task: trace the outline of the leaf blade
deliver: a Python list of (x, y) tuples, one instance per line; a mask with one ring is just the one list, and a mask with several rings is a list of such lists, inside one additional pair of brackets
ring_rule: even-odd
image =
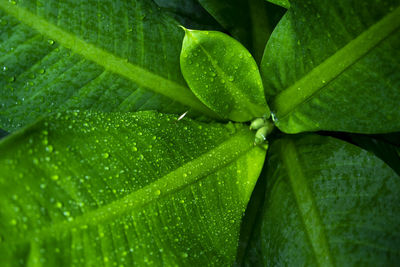
[[(397, 93), (398, 79), (392, 72), (398, 67), (394, 58), (398, 57), (396, 47), (398, 46), (399, 8), (395, 2), (389, 2), (384, 5), (365, 3), (364, 8), (356, 12), (356, 2), (336, 3), (316, 2), (309, 5), (295, 4), (281, 22), (271, 42), (267, 46), (262, 65), (262, 74), (277, 120), (277, 124), (284, 132), (293, 133), (308, 131), (327, 130), (366, 133), (381, 133), (398, 131), (397, 111), (395, 104), (399, 97)], [(293, 22), (297, 20), (304, 21), (308, 15), (310, 22), (306, 24), (307, 30), (301, 29)], [(342, 6), (348, 6), (343, 13)], [(327, 10), (325, 5), (331, 5)], [(282, 45), (284, 49), (277, 50)], [(346, 29), (346, 25), (353, 25)], [(319, 28), (312, 26), (318, 24)], [(276, 42), (285, 43), (280, 45)]]
[[(332, 138), (313, 135), (305, 135), (292, 138), (281, 139), (271, 146), (268, 163), (280, 167), (275, 169), (269, 169), (267, 176), (268, 182), (261, 234), (262, 250), (264, 254), (264, 265), (272, 265), (283, 261), (287, 264), (300, 263), (314, 266), (327, 259), (325, 254), (315, 254), (313, 247), (318, 246), (308, 228), (317, 221), (326, 239), (327, 248), (333, 265), (349, 264), (353, 265), (374, 264), (394, 264), (398, 258), (398, 231), (397, 227), (400, 217), (396, 215), (398, 210), (400, 183), (399, 176), (387, 165), (371, 153), (345, 142)], [(299, 198), (296, 196), (305, 188), (312, 200), (302, 199), (303, 208), (298, 205)], [(296, 170), (299, 165), (304, 179), (300, 186)], [(311, 223), (306, 226), (302, 221)]]
[[(107, 90), (111, 96), (108, 106), (112, 100), (118, 102), (110, 106), (116, 110), (121, 110), (119, 105), (124, 99), (120, 99), (133, 94), (138, 95), (145, 104), (149, 101), (141, 90), (152, 95), (152, 104), (149, 109), (158, 109), (166, 112), (177, 113), (187, 111), (193, 104), (193, 110), (217, 118), (215, 114), (203, 105), (187, 88), (180, 74), (178, 60), (179, 47), (182, 36), (177, 27), (177, 23), (160, 11), (158, 16), (149, 12), (157, 9), (153, 4), (136, 1), (134, 6), (112, 1), (106, 1), (99, 4), (100, 10), (94, 15), (95, 9), (82, 4), (77, 12), (65, 11), (65, 10), (78, 4), (74, 1), (69, 1), (54, 7), (49, 3), (42, 9), (27, 2), (21, 1), (15, 5), (7, 1), (1, 1), (0, 7), (2, 11), (15, 17), (18, 22), (26, 24), (29, 28), (20, 33), (10, 34), (11, 38), (27, 36), (31, 30), (37, 39), (44, 35), (49, 40), (37, 40), (47, 50), (34, 48), (35, 44), (28, 46), (23, 42), (13, 44), (22, 52), (12, 53), (1, 62), (7, 67), (10, 79), (5, 89), (10, 87), (14, 95), (4, 92), (4, 98), (8, 101), (3, 117), (13, 118), (16, 109), (25, 114), (15, 119), (17, 123), (32, 115), (21, 110), (40, 109), (40, 114), (44, 110), (54, 110), (54, 102), (36, 101), (42, 104), (24, 100), (30, 96), (26, 91), (29, 84), (37, 81), (46, 90), (54, 90), (54, 87), (60, 87), (65, 91), (63, 96), (58, 92), (53, 94), (63, 98), (55, 100), (63, 105), (73, 105), (75, 109), (86, 109), (88, 101), (92, 106), (104, 105), (105, 99), (101, 99), (102, 90)], [(43, 54), (53, 59), (48, 68), (35, 68), (35, 65), (43, 65), (40, 58), (33, 59), (32, 54)], [(77, 91), (88, 86), (90, 89), (87, 96), (81, 93), (78, 100), (69, 98)], [(56, 79), (54, 84), (44, 84), (39, 77), (41, 73), (49, 79)], [(130, 99), (128, 110), (137, 110), (135, 99)], [(133, 21), (137, 38), (129, 38), (133, 31), (129, 24)], [(31, 89), (35, 100), (42, 93), (36, 88)], [(54, 62), (75, 66), (62, 69), (55, 65)], [(5, 47), (16, 48), (6, 38)], [(57, 56), (60, 46), (67, 56)], [(144, 44), (149, 39), (157, 39), (157, 42)], [(74, 81), (73, 76), (82, 75), (78, 81)], [(71, 80), (59, 79), (60, 75), (66, 76)], [(14, 63), (15, 58), (22, 58), (18, 64)], [(152, 23), (142, 21), (148, 16)], [(115, 8), (115, 14), (106, 11)], [(116, 29), (110, 34), (110, 25)], [(61, 14), (54, 14), (58, 7)], [(164, 105), (158, 105), (157, 101), (161, 101)], [(81, 20), (86, 24), (80, 27)], [(83, 12), (82, 19), (78, 13)], [(26, 123), (34, 121), (37, 116)], [(65, 103), (66, 98), (71, 103)], [(121, 16), (125, 21), (116, 17)], [(160, 50), (164, 54), (159, 56)], [(105, 110), (102, 106), (98, 110)], [(23, 59), (28, 58), (31, 62)]]
[[(43, 261), (60, 261), (66, 264), (82, 260), (100, 263), (107, 257), (109, 261), (119, 262), (128, 255), (134, 256), (132, 263), (145, 264), (144, 259), (153, 264), (199, 264), (203, 262), (228, 263), (234, 260), (242, 210), (246, 205), (263, 163), (265, 151), (253, 146), (253, 134), (242, 126), (207, 125), (184, 119), (175, 124), (176, 117), (148, 112), (135, 114), (70, 113), (37, 124), (2, 140), (0, 160), (0, 185), (2, 208), (1, 244), (3, 257), (10, 260), (22, 253), (26, 245), (37, 246), (21, 259), (26, 262), (31, 257)], [(79, 247), (83, 245), (84, 239), (96, 241), (87, 244), (87, 255), (79, 259)], [(105, 247), (113, 244), (107, 239), (118, 240), (119, 247), (109, 250)], [(17, 180), (8, 179), (19, 171)], [(101, 246), (104, 254), (101, 258), (98, 250)], [(5, 207), (18, 207), (19, 211), (13, 210)], [(76, 247), (70, 245), (69, 239), (76, 243)], [(79, 129), (76, 125), (89, 124)], [(46, 255), (34, 251), (47, 251)], [(54, 247), (58, 248), (62, 253), (54, 251)], [(77, 254), (69, 255), (67, 250)], [(172, 151), (167, 147), (176, 147)], [(200, 254), (200, 248), (206, 249)]]
[(234, 39), (222, 33), (213, 31), (201, 31), (185, 29), (185, 35), (180, 60), (182, 73), (191, 89), (194, 93), (203, 103), (223, 117), (239, 122), (248, 121), (254, 118), (264, 116), (269, 117), (270, 113), (263, 94), (261, 77), (259, 74), (257, 65), (249, 52), (238, 42)]

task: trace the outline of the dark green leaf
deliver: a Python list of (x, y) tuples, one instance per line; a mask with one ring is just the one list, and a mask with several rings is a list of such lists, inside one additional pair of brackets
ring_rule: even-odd
[(266, 0), (277, 5), (281, 6), (285, 8), (289, 8), (290, 7), (290, 3), (289, 0)]
[(381, 139), (379, 135), (374, 137), (373, 136), (369, 136), (357, 134), (349, 134), (343, 137), (347, 140), (359, 146), (364, 149), (373, 153), (381, 159), (386, 163), (400, 176), (400, 157), (398, 154), (396, 146), (391, 144), (386, 141)]
[(399, 73), (400, 63), (400, 9), (398, 0), (376, 1), (342, 0), (338, 1), (321, 0), (295, 1), (275, 30), (269, 41), (263, 58), (261, 70), (268, 99), (276, 118), (276, 126), (286, 133), (296, 133), (306, 131), (326, 130), (365, 133), (386, 133), (400, 130), (400, 77)]
[(239, 122), (248, 121), (256, 117), (269, 116), (270, 112), (265, 100), (261, 77), (256, 63), (249, 52), (236, 40), (223, 33), (214, 31), (207, 31), (189, 30), (185, 29), (185, 33), (180, 60), (182, 73), (189, 86), (193, 92), (204, 104), (224, 118)]
[(171, 15), (175, 18), (184, 26), (190, 28), (196, 28), (206, 30), (215, 29), (213, 30), (218, 30), (222, 29), (216, 20), (199, 4), (197, 0), (154, 0), (155, 3), (166, 10), (171, 12)]
[(41, 1), (22, 0), (16, 1), (0, 0), (0, 100), (1, 104), (0, 117), (0, 127), (6, 130), (13, 130), (34, 121), (44, 113), (75, 109), (90, 109), (104, 111), (130, 111), (156, 109), (168, 113), (182, 113), (193, 108), (189, 115), (201, 113), (216, 117), (216, 115), (202, 104), (187, 87), (179, 69), (179, 55), (183, 34), (177, 22), (156, 6), (152, 1), (142, 0), (133, 1), (109, 0), (96, 2), (71, 0), (65, 1)]
[(395, 266), (400, 260), (400, 177), (387, 165), (373, 154), (348, 143), (334, 138), (310, 135), (282, 139), (272, 144), (268, 156), (267, 190), (261, 235), (264, 265), (269, 266), (285, 265), (283, 266)]
[(230, 265), (234, 261), (238, 239), (240, 220), (262, 167), (266, 151), (253, 145), (254, 134), (245, 126), (238, 124), (206, 124), (184, 119), (177, 122), (177, 117), (153, 112), (125, 113), (88, 113), (75, 112), (65, 114), (39, 122), (2, 140), (0, 147), (0, 258), (3, 265), (83, 266), (122, 265), (183, 266)]
[(238, 40), (251, 52), (258, 63), (260, 63), (265, 45), (272, 31), (273, 17), (267, 5), (264, 0), (199, 0), (200, 4), (234, 37)]

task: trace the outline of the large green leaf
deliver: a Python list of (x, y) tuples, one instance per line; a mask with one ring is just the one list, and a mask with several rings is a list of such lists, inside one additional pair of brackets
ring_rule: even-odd
[(248, 121), (254, 118), (264, 116), (269, 117), (270, 112), (265, 100), (264, 92), (261, 77), (256, 63), (249, 52), (237, 41), (228, 35), (215, 31), (207, 31), (191, 30), (185, 29), (185, 36), (183, 40), (182, 50), (180, 58), (182, 73), (190, 88), (199, 99), (208, 107), (218, 113), (221, 117), (240, 122)]
[(37, 123), (2, 140), (0, 144), (0, 255), (2, 266), (26, 265), (57, 266), (129, 266), (136, 265), (167, 266), (205, 266), (209, 265), (226, 266), (234, 261), (239, 232), (240, 220), (262, 167), (266, 151), (253, 144), (254, 134), (244, 125), (205, 124), (185, 119), (178, 121), (175, 116), (146, 111), (135, 113), (105, 113), (75, 112), (63, 114)]
[(382, 160), (386, 163), (400, 176), (400, 157), (397, 152), (398, 146), (392, 144), (386, 140), (386, 137), (391, 135), (371, 135), (373, 136), (358, 134), (347, 134), (343, 133), (337, 134), (333, 133), (333, 136), (337, 136), (337, 137), (354, 144), (364, 149), (373, 153)]
[(400, 260), (400, 177), (387, 165), (373, 154), (348, 143), (334, 138), (309, 135), (282, 139), (272, 144), (268, 156), (267, 191), (261, 232), (264, 266), (274, 266), (278, 265), (293, 266), (396, 266)]
[(0, 117), (0, 127), (6, 130), (13, 130), (33, 121), (44, 113), (70, 109), (91, 109), (105, 111), (130, 111), (156, 109), (168, 113), (180, 113), (193, 108), (189, 115), (199, 111), (210, 116), (217, 116), (197, 99), (186, 86), (179, 69), (179, 55), (183, 34), (176, 21), (167, 15), (151, 1), (141, 0), (130, 1), (108, 0), (95, 2), (74, 0), (60, 1), (41, 1), (21, 0), (17, 1), (0, 0), (0, 100), (1, 104)]
[(326, 130), (365, 133), (380, 133), (400, 131), (400, 73), (400, 8), (398, 0), (374, 1), (342, 0), (338, 1), (320, 0), (312, 1), (293, 1), (290, 8), (273, 33), (267, 45), (262, 62), (261, 71), (269, 103), (274, 114), (278, 128), (287, 133), (296, 133), (306, 131)]

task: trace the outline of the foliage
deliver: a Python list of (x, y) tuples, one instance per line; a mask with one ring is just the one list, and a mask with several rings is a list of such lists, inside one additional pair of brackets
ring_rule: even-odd
[(0, 0), (0, 257), (2, 266), (256, 266), (294, 265), (309, 266), (393, 266), (400, 261), (400, 144), (399, 140), (400, 124), (400, 3), (395, 0), (362, 1), (358, 0), (320, 1), (254, 0), (149, 0), (60, 1)]

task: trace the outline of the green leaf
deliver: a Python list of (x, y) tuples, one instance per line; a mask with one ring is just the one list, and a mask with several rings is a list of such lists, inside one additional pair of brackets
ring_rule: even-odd
[(190, 28), (197, 28), (206, 30), (210, 29), (214, 29), (223, 30), (219, 24), (200, 4), (197, 0), (154, 0), (155, 3), (160, 7), (170, 12), (172, 16), (184, 26)]
[(269, 109), (265, 100), (262, 83), (259, 71), (256, 63), (249, 52), (236, 40), (223, 33), (214, 31), (201, 31), (185, 29), (185, 33), (180, 60), (182, 73), (189, 86), (194, 93), (204, 104), (224, 118), (239, 122), (248, 121), (256, 117), (269, 116)]
[(45, 113), (76, 109), (89, 109), (103, 111), (130, 111), (156, 109), (168, 113), (182, 113), (191, 109), (190, 115), (205, 114), (212, 117), (218, 117), (200, 102), (187, 87), (179, 69), (179, 54), (183, 35), (176, 21), (161, 10), (151, 1), (139, 0), (133, 1), (111, 0), (101, 1), (95, 4), (89, 1), (39, 1), (21, 0), (17, 1), (0, 0), (0, 17), (1, 21), (0, 40), (0, 100), (1, 104), (0, 119), (0, 127), (6, 130), (14, 130), (32, 122)]
[(235, 257), (241, 218), (264, 162), (265, 150), (253, 145), (254, 134), (246, 126), (238, 124), (205, 124), (185, 119), (178, 121), (176, 116), (165, 115), (154, 112), (118, 113), (75, 112), (63, 114), (37, 123), (0, 141), (0, 257), (3, 265), (22, 265), (67, 266), (75, 265), (100, 266), (104, 265), (201, 266), (211, 265), (224, 266), (231, 265)]
[(256, 245), (257, 244), (253, 244), (259, 240), (255, 237), (259, 235), (260, 231), (261, 221), (263, 210), (263, 205), (265, 200), (266, 182), (266, 176), (267, 166), (265, 165), (256, 184), (254, 189), (242, 220), (237, 255), (234, 266), (262, 266), (262, 258), (260, 253), (261, 249), (255, 249)]
[(373, 153), (381, 159), (386, 163), (400, 176), (400, 157), (397, 151), (397, 147), (389, 143), (385, 140), (380, 139), (380, 136), (374, 137), (357, 134), (348, 134), (346, 137), (349, 141), (359, 146), (364, 149)]
[(267, 1), (283, 7), (286, 8), (290, 8), (290, 4), (289, 0), (267, 0)]
[(400, 59), (400, 9), (398, 1), (347, 1), (314, 0), (314, 1), (295, 1), (275, 30), (268, 43), (262, 62), (261, 71), (268, 100), (275, 117), (278, 128), (287, 133), (296, 133), (306, 131), (329, 130), (362, 133), (386, 133), (400, 130), (400, 76), (398, 71)]
[(373, 154), (348, 143), (334, 138), (309, 135), (281, 139), (271, 145), (268, 155), (267, 191), (261, 232), (264, 266), (286, 265), (315, 266), (394, 266), (400, 261), (400, 204), (400, 177), (387, 165)]

